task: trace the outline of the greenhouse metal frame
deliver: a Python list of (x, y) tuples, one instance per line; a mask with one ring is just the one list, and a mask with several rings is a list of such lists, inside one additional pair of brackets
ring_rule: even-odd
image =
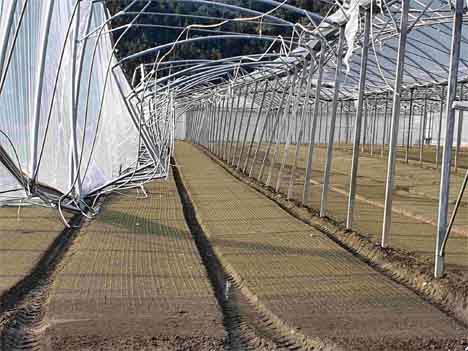
[[(382, 211), (383, 221), (380, 244), (384, 248), (392, 245), (391, 229), (397, 174), (397, 161), (418, 163), (423, 167), (429, 164), (440, 173), (434, 275), (440, 278), (444, 271), (445, 247), (458, 212), (462, 205), (468, 174), (458, 190), (455, 203), (450, 202), (452, 173), (468, 167), (459, 162), (463, 144), (468, 142), (463, 130), (468, 67), (468, 43), (465, 28), (467, 4), (464, 0), (376, 0), (322, 1), (330, 9), (325, 17), (296, 7), (290, 1), (254, 0), (272, 8), (266, 13), (213, 0), (176, 0), (185, 3), (201, 4), (238, 13), (235, 18), (152, 12), (151, 4), (157, 0), (133, 0), (121, 11), (111, 16), (103, 1), (83, 0), (54, 1), (0, 0), (0, 200), (6, 204), (32, 203), (91, 214), (99, 197), (110, 192), (134, 187), (144, 189), (145, 183), (168, 175), (178, 121), (185, 127), (185, 139), (202, 146), (227, 164), (279, 192), (286, 185), (285, 196), (306, 206), (310, 198), (316, 148), (321, 144), (326, 154), (321, 183), (319, 217), (328, 217), (330, 210), (329, 197), (335, 148), (348, 146), (352, 164), (347, 176), (346, 215), (342, 220), (346, 229), (353, 230), (354, 226), (360, 160), (363, 154), (387, 160)], [(167, 15), (184, 17), (194, 23), (182, 28), (169, 28), (179, 32), (178, 39), (122, 58), (118, 53), (119, 43), (127, 38), (131, 28), (159, 28), (152, 19)], [(215, 60), (199, 57), (183, 60), (172, 59), (170, 54), (185, 47), (215, 40), (241, 43), (247, 39), (266, 43), (266, 52)], [(257, 32), (249, 34), (222, 30), (224, 25), (237, 22), (257, 23)], [(277, 15), (280, 9), (303, 17), (304, 23), (292, 23)], [(125, 64), (143, 61), (133, 73), (131, 83), (124, 74)], [(283, 28), (283, 35), (271, 36), (262, 32), (263, 25)], [(111, 21), (124, 17), (128, 24), (112, 29)], [(427, 148), (435, 148), (435, 160), (424, 160)], [(293, 190), (300, 173), (302, 192), (298, 196)], [(305, 164), (298, 164), (302, 146), (307, 152)], [(417, 148), (417, 156), (410, 155), (413, 148)], [(207, 20), (216, 23), (200, 24)]]

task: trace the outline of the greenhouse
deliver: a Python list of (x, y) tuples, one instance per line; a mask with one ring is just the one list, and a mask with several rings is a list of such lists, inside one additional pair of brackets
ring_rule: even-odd
[(468, 110), (468, 2), (459, 0), (0, 0), (0, 350), (468, 350), (468, 129), (463, 114)]

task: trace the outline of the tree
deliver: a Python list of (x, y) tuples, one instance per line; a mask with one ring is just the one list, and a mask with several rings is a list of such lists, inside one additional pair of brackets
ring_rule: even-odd
[[(219, 23), (219, 20), (204, 18), (209, 17), (234, 18), (246, 15), (232, 10), (218, 7), (171, 0), (152, 1), (146, 11), (157, 13), (189, 14), (196, 16), (202, 16), (202, 18), (194, 18), (178, 16), (142, 15), (135, 24), (150, 24), (185, 28), (189, 24), (195, 23), (208, 24)], [(271, 43), (255, 40), (246, 39), (225, 41), (221, 40), (213, 40), (208, 43), (204, 42), (177, 47), (171, 55), (173, 60), (192, 59), (215, 59), (259, 53), (263, 53)], [(152, 28), (140, 28), (136, 26), (129, 30), (119, 44), (118, 51), (121, 58), (136, 52), (152, 48), (160, 44), (176, 41), (182, 29), (156, 27)], [(238, 32), (256, 34), (261, 31), (263, 35), (276, 36), (280, 34), (286, 36), (291, 34), (291, 29), (283, 26), (268, 24), (268, 20), (261, 24), (257, 22), (232, 22), (224, 25), (220, 30), (228, 32)], [(290, 4), (315, 12), (326, 12), (329, 6), (318, 0), (294, 0)], [(264, 12), (271, 10), (273, 6), (263, 3), (250, 0), (223, 0), (227, 3), (239, 5), (259, 11)], [(148, 55), (139, 59), (126, 64), (124, 70), (128, 75), (132, 75), (134, 70), (142, 63), (153, 63), (156, 57), (155, 55)], [(107, 5), (112, 15), (116, 14), (127, 7), (132, 2), (129, 0), (107, 0)], [(281, 17), (291, 22), (298, 22), (302, 16), (284, 9), (280, 9), (275, 12), (275, 16)], [(112, 20), (111, 25), (115, 28), (126, 24), (133, 19), (135, 15), (121, 15)], [(147, 2), (138, 2), (132, 6), (131, 11), (140, 11)], [(191, 30), (191, 37), (207, 35), (202, 31)], [(114, 39), (121, 35), (123, 30), (113, 31)]]

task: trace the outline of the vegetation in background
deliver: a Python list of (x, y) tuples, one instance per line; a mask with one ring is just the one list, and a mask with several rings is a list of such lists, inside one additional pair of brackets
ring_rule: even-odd
[[(211, 24), (220, 22), (213, 18), (230, 18), (252, 16), (251, 14), (238, 12), (228, 9), (196, 3), (167, 0), (152, 1), (146, 12), (155, 13), (150, 15), (141, 15), (135, 24), (156, 25), (158, 27), (132, 27), (118, 46), (118, 55), (122, 57), (169, 42), (175, 41), (185, 26), (192, 24)], [(186, 59), (216, 59), (264, 52), (270, 44), (269, 42), (250, 39), (226, 39), (205, 41), (178, 46), (171, 54), (170, 58), (175, 60)], [(230, 32), (238, 32), (256, 34), (260, 31), (260, 23), (244, 23), (237, 22), (224, 25), (217, 31)], [(319, 0), (292, 0), (288, 3), (310, 11), (323, 14), (329, 8), (325, 3)], [(258, 11), (265, 12), (272, 9), (273, 6), (250, 0), (225, 0), (225, 4), (240, 5)], [(270, 20), (265, 19), (261, 27), (262, 34), (275, 36), (279, 34), (290, 34), (292, 30), (284, 26), (269, 24)], [(303, 23), (308, 23), (307, 18), (280, 8), (274, 15), (294, 23), (299, 21)], [(129, 76), (140, 63), (153, 63), (156, 57), (155, 55), (148, 55), (138, 60), (132, 61), (125, 65), (124, 69)], [(131, 0), (107, 0), (107, 6), (113, 15), (130, 5)], [(111, 22), (114, 29), (128, 24), (137, 14), (121, 15)], [(127, 11), (138, 12), (148, 3), (143, 1), (135, 4)], [(191, 37), (217, 34), (193, 30), (189, 33)], [(167, 12), (176, 14), (198, 16), (198, 18), (191, 18), (187, 16), (176, 16), (162, 15)], [(124, 29), (114, 31), (114, 38), (118, 37)]]

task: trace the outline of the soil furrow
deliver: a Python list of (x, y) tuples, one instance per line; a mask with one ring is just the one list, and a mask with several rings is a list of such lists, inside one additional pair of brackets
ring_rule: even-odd
[[(179, 143), (177, 153), (186, 186), (190, 193), (197, 211), (198, 218), (225, 267), (231, 266), (239, 275), (236, 280), (242, 281), (258, 300), (258, 305), (264, 305), (288, 325), (295, 327), (308, 338), (330, 340), (349, 350), (410, 350), (443, 349), (462, 350), (466, 345), (466, 328), (458, 322), (445, 314), (409, 289), (403, 286), (369, 266), (342, 244), (320, 230), (307, 224), (284, 211), (295, 204), (284, 207), (272, 202), (243, 182), (229, 174), (228, 167), (218, 160), (210, 159), (211, 155), (185, 143)], [(269, 199), (277, 198), (280, 194), (273, 194)]]
[(218, 302), (222, 308), (225, 328), (228, 335), (226, 350), (316, 350), (337, 349), (336, 345), (331, 345), (315, 340), (306, 339), (298, 330), (292, 330), (263, 306), (259, 302), (255, 295), (250, 292), (241, 279), (227, 262), (223, 262), (212, 246), (197, 218), (197, 214), (188, 191), (185, 186), (177, 165), (173, 159), (173, 173), (182, 202), (185, 216), (215, 292)]
[(144, 186), (148, 197), (138, 197), (132, 189), (108, 197), (100, 212), (89, 225), (82, 229), (79, 238), (53, 282), (50, 292), (47, 314), (49, 326), (46, 332), (51, 344), (51, 350), (83, 351), (88, 350), (143, 350), (148, 351), (223, 350), (225, 338), (222, 315), (201, 259), (183, 215), (184, 211), (171, 173), (167, 180), (150, 182)]
[(323, 233), (339, 245), (381, 273), (405, 286), (436, 307), (446, 314), (455, 318), (466, 327), (468, 323), (468, 314), (467, 303), (468, 299), (466, 279), (460, 278), (457, 272), (448, 271), (442, 279), (434, 279), (433, 274), (433, 261), (425, 260), (415, 252), (396, 248), (382, 248), (370, 240), (365, 233), (347, 230), (343, 224), (331, 217), (319, 218), (319, 210), (305, 206), (296, 200), (286, 198), (286, 194), (276, 191), (271, 187), (267, 187), (262, 183), (227, 165), (221, 160), (203, 147), (198, 147), (206, 155), (238, 180), (244, 182), (259, 193), (267, 197), (291, 215)]

